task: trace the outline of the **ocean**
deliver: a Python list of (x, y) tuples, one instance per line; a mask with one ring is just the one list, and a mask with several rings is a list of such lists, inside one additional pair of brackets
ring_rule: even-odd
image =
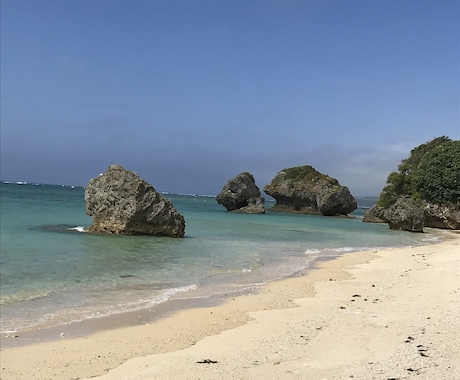
[(316, 258), (337, 256), (346, 252), (376, 248), (423, 244), (437, 240), (433, 235), (391, 231), (386, 224), (362, 223), (363, 211), (373, 203), (367, 199), (358, 199), (359, 208), (353, 214), (354, 218), (327, 217), (270, 212), (269, 207), (274, 203), (266, 202), (267, 213), (260, 215), (229, 213), (210, 196), (164, 194), (184, 216), (186, 221), (186, 238), (138, 236), (93, 235), (81, 231), (93, 222), (85, 213), (84, 188), (64, 186), (17, 183), (1, 183), (0, 257), (1, 307), (1, 333), (9, 333), (48, 328), (129, 311), (147, 309), (173, 299), (198, 299), (254, 289), (261, 284), (296, 274), (308, 268)]

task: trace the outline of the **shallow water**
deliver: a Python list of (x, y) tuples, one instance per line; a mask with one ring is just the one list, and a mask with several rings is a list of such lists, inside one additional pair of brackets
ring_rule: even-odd
[[(1, 332), (18, 331), (46, 327), (133, 310), (151, 307), (172, 297), (198, 297), (238, 290), (290, 275), (308, 267), (312, 260), (321, 256), (334, 256), (340, 253), (371, 248), (419, 244), (435, 238), (427, 234), (413, 234), (388, 230), (386, 225), (362, 223), (363, 208), (354, 213), (357, 218), (338, 218), (268, 212), (262, 215), (230, 214), (211, 197), (205, 196), (164, 194), (186, 218), (186, 235), (185, 239), (139, 236), (112, 236), (92, 235), (80, 232), (75, 227), (89, 226), (93, 221), (85, 214), (84, 189), (62, 186), (1, 183)], [(369, 207), (368, 200), (362, 200), (361, 204)]]

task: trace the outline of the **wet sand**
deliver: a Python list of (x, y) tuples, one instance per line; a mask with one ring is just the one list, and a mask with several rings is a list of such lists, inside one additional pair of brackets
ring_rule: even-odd
[[(45, 337), (2, 338), (1, 365), (1, 379), (73, 379), (97, 377), (103, 379), (306, 379), (460, 379), (460, 252), (460, 234), (446, 232), (441, 243), (423, 246), (350, 253), (333, 260), (320, 261), (304, 275), (267, 284), (254, 293), (229, 297), (226, 301), (214, 306), (209, 302), (194, 308), (180, 308), (154, 321), (141, 314), (101, 320), (80, 330), (47, 331), (47, 335), (57, 339), (37, 343)], [(139, 324), (132, 326), (133, 319), (138, 318)]]

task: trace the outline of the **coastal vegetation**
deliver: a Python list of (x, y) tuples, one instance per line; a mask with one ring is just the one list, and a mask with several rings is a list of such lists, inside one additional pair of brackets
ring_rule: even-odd
[(390, 228), (415, 232), (423, 232), (424, 227), (460, 230), (460, 140), (452, 140), (443, 135), (412, 149), (408, 158), (403, 160), (398, 167), (398, 171), (390, 173), (387, 180), (387, 184), (382, 191), (376, 204), (367, 211), (364, 217), (363, 222), (387, 222)]
[(409, 197), (418, 203), (425, 201), (436, 205), (454, 204), (460, 202), (460, 140), (452, 140), (445, 136), (440, 136), (411, 150), (410, 155), (407, 159), (404, 159), (398, 167), (398, 171), (390, 173), (387, 179), (387, 184), (381, 192), (377, 205), (383, 208), (387, 208), (394, 204), (401, 197)]

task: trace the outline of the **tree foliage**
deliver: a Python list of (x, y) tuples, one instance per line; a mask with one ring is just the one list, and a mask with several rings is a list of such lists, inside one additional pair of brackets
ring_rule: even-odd
[(413, 183), (416, 196), (422, 199), (435, 204), (456, 203), (460, 201), (460, 140), (446, 142), (446, 143), (437, 146), (422, 157), (416, 171), (413, 176)]
[(457, 202), (460, 196), (459, 192), (460, 180), (460, 140), (453, 141), (445, 136), (441, 136), (417, 147), (411, 150), (410, 156), (402, 161), (398, 167), (398, 171), (390, 173), (387, 179), (387, 184), (382, 191), (379, 198), (378, 205), (382, 207), (388, 207), (395, 203), (398, 198), (402, 196), (409, 196), (416, 200), (424, 200), (438, 204), (453, 203)]

